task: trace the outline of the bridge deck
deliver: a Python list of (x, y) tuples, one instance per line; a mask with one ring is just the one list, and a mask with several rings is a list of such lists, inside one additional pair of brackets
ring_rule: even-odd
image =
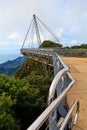
[(74, 86), (72, 87), (70, 92), (68, 92), (67, 97), (68, 104), (71, 106), (72, 102), (76, 99), (78, 99), (80, 102), (80, 110), (78, 123), (76, 129), (77, 130), (87, 130), (87, 58), (83, 58), (69, 57), (62, 57), (62, 58), (67, 65), (70, 69), (70, 71), (72, 75), (76, 82)]

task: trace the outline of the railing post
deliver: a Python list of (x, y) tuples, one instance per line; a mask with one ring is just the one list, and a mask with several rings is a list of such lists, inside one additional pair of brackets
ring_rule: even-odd
[(59, 69), (58, 64), (57, 66), (57, 61), (55, 60), (57, 60), (54, 54), (54, 52), (52, 56), (54, 71), (54, 76), (58, 73)]
[[(57, 121), (57, 109), (50, 115), (49, 120), (49, 130), (58, 130), (57, 125), (56, 127)], [(52, 56), (54, 70), (54, 77), (55, 77), (59, 70), (55, 56), (54, 52)]]

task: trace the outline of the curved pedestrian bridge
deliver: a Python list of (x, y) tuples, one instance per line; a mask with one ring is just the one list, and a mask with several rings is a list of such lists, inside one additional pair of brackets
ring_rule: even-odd
[[(22, 54), (32, 59), (42, 63), (48, 66), (48, 65), (52, 67), (53, 65), (54, 74), (54, 78), (51, 85), (49, 89), (48, 100), (48, 105), (47, 107), (37, 119), (29, 126), (27, 130), (39, 130), (42, 126), (43, 128), (43, 124), (46, 123), (46, 127), (45, 130), (87, 130), (87, 95), (86, 97), (87, 91), (87, 58), (66, 57), (62, 57), (62, 59), (61, 58), (58, 54), (60, 49), (58, 50), (57, 51), (51, 48), (40, 48), (34, 49), (34, 38), (36, 35), (37, 43), (38, 48), (41, 44), (41, 40), (38, 27), (38, 22), (40, 22), (53, 37), (58, 43), (62, 43), (60, 39), (56, 37), (56, 35), (50, 31), (40, 19), (34, 15), (33, 16), (33, 20), (30, 25), (27, 33), (25, 37), (21, 51)], [(31, 38), (30, 36), (30, 40), (27, 40), (28, 34), (31, 30), (31, 34), (33, 34), (34, 32), (34, 35), (29, 35), (34, 37)], [(30, 41), (28, 46), (25, 47), (25, 43), (28, 43), (25, 41)], [(33, 24), (35, 28), (35, 34), (33, 28), (32, 30), (31, 28)], [(61, 116), (59, 117), (58, 118), (58, 114), (59, 112)], [(60, 48), (62, 44), (59, 44)], [(30, 47), (32, 49), (30, 49), (26, 47)], [(79, 107), (79, 103), (80, 105), (80, 110)], [(68, 104), (67, 106), (67, 102), (68, 100)], [(64, 62), (62, 61), (63, 58)], [(66, 99), (67, 97), (67, 101)], [(68, 106), (69, 104), (69, 108)]]
[[(33, 58), (41, 61), (44, 63), (45, 63), (47, 59), (47, 63), (45, 64), (48, 64), (48, 59), (51, 58), (53, 59), (54, 74), (55, 76), (50, 87), (49, 91), (48, 102), (48, 106), (44, 111), (35, 121), (27, 130), (35, 130), (39, 129), (46, 120), (47, 118), (49, 121), (49, 123), (46, 129), (53, 130), (66, 130), (67, 128), (67, 122), (68, 124), (68, 128), (74, 128), (74, 130), (86, 130), (87, 126), (87, 58), (66, 57), (62, 57), (62, 60), (61, 57), (52, 49), (45, 49), (41, 48), (43, 49), (21, 49), (21, 53), (29, 57), (29, 58)], [(61, 119), (57, 120), (57, 109), (61, 114), (62, 118), (62, 122), (60, 124), (60, 120)], [(68, 113), (65, 112), (67, 105), (65, 99), (66, 96), (69, 107)], [(55, 91), (57, 95), (56, 99), (53, 99), (55, 95)], [(79, 102), (80, 104), (80, 110), (79, 107)], [(77, 108), (74, 110), (75, 106)], [(79, 114), (79, 119), (78, 116), (78, 112)], [(44, 60), (45, 58), (45, 62)], [(71, 115), (72, 113), (72, 117)], [(78, 123), (77, 121), (78, 119)]]
[(67, 96), (67, 100), (69, 105), (71, 106), (72, 102), (76, 99), (78, 99), (80, 103), (80, 109), (78, 122), (76, 126), (75, 130), (87, 130), (87, 58), (83, 58), (69, 57), (62, 57), (62, 58), (69, 68), (72, 75), (75, 80), (76, 81), (74, 85), (68, 93)]

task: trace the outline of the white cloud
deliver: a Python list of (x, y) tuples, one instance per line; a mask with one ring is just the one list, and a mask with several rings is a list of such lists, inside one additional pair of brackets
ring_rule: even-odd
[(20, 41), (21, 39), (21, 35), (18, 33), (10, 33), (12, 34), (8, 35), (8, 39), (13, 40), (15, 40)]
[(55, 30), (55, 34), (57, 34), (57, 36), (61, 39), (64, 32), (64, 28), (60, 28)]
[(69, 43), (73, 44), (77, 44), (79, 42), (77, 40), (73, 40)]
[(76, 45), (80, 45), (80, 42), (76, 40), (73, 40), (68, 43), (72, 46)]

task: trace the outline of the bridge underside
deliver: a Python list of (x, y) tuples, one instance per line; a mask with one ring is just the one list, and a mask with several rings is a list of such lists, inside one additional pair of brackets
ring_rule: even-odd
[(25, 49), (21, 49), (22, 54), (28, 57), (29, 57), (29, 58), (42, 63), (47, 65), (53, 67), (52, 59), (52, 55), (50, 54), (42, 54), (44, 53), (40, 54), (42, 53), (30, 52), (26, 52)]
[(75, 84), (68, 93), (67, 96), (67, 100), (69, 105), (71, 106), (72, 102), (76, 99), (78, 99), (80, 103), (80, 108), (79, 119), (75, 130), (80, 130), (78, 129), (85, 130), (87, 129), (87, 58), (83, 58), (67, 57), (62, 57), (62, 58), (67, 65), (70, 69), (70, 71), (72, 75), (76, 82)]

